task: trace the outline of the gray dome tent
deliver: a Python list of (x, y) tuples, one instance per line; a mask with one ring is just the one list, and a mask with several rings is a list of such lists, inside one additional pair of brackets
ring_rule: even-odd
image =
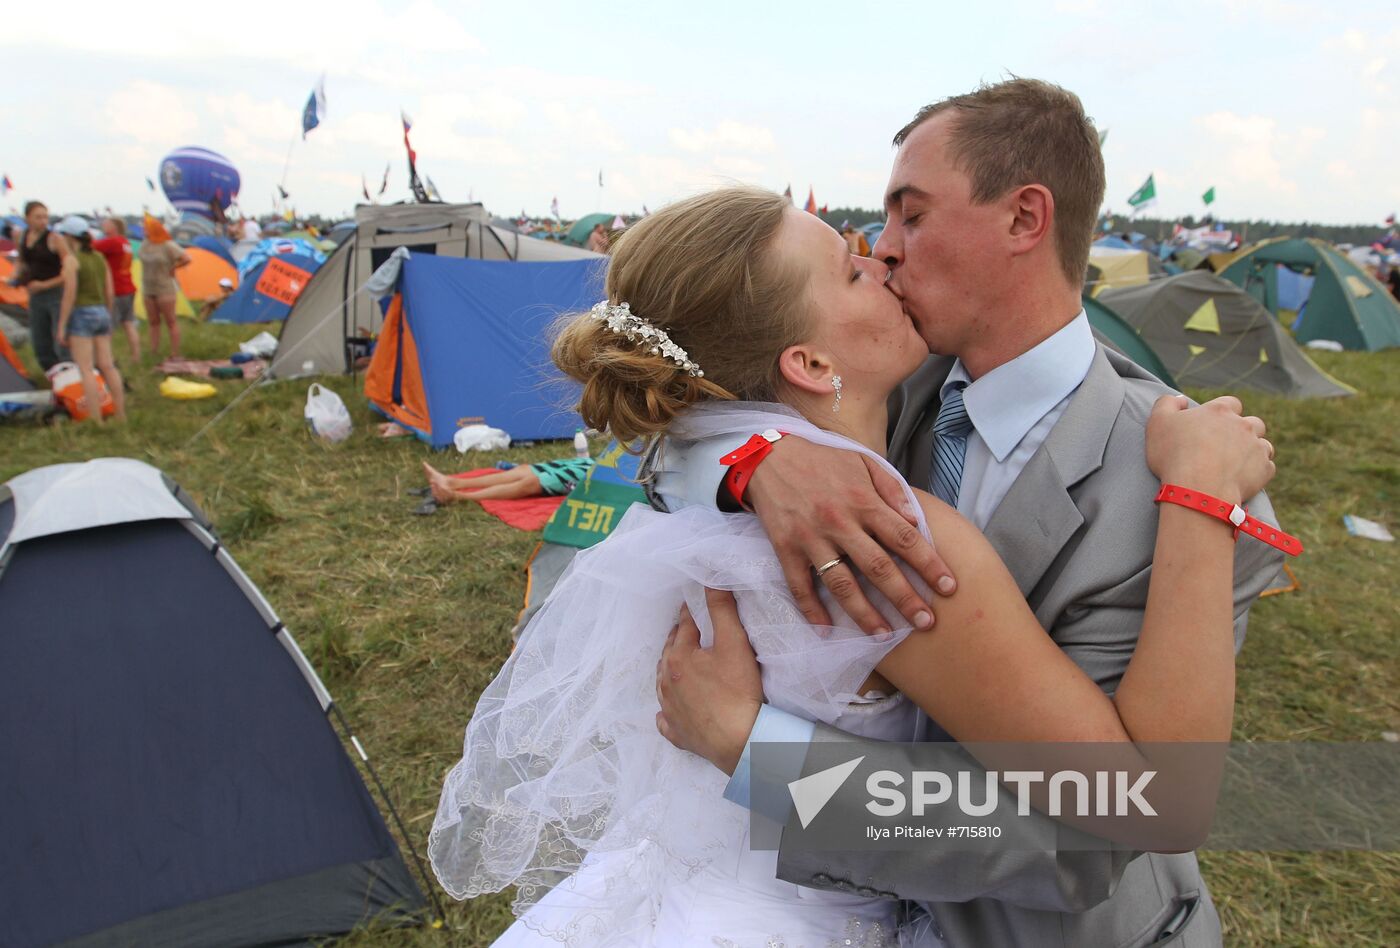
[(283, 324), (276, 353), (265, 376), (278, 379), (313, 374), (339, 374), (351, 372), (355, 359), (382, 324), (383, 312), (378, 301), (358, 292), (371, 275), (400, 246), (413, 253), (472, 259), (526, 261), (572, 260), (599, 256), (588, 251), (523, 235), (494, 226), (490, 216), (480, 204), (412, 204), (357, 206), (354, 230), (318, 270), (297, 299)]
[(369, 923), (420, 924), (426, 902), (329, 718), (346, 724), (321, 681), (275, 613), (216, 538), (196, 506), (154, 468), (135, 460), (110, 458), (29, 470), (0, 487), (0, 833), (0, 938), (8, 948), (56, 944), (158, 948), (304, 944)]
[(1293, 397), (1335, 397), (1355, 394), (1355, 390), (1328, 375), (1309, 358), (1266, 308), (1238, 286), (1209, 272), (1197, 270), (1154, 281), (1145, 285), (1104, 290), (1098, 298), (1134, 328), (1183, 385), (1217, 389), (1250, 389)]

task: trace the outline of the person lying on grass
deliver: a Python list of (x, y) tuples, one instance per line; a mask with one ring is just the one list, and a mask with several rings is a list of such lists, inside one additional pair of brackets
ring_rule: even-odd
[(469, 473), (445, 474), (424, 461), (423, 466), (432, 498), (440, 505), (466, 500), (517, 499), (541, 496), (565, 496), (591, 471), (594, 461), (590, 458), (567, 458), (517, 466), (493, 473), (475, 476)]

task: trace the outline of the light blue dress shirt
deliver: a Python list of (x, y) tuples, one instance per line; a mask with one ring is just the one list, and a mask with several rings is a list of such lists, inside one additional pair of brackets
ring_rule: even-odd
[[(1031, 457), (1040, 448), (1086, 376), (1097, 348), (1086, 313), (1082, 310), (1072, 321), (1031, 349), (973, 381), (960, 360), (955, 362), (940, 392), (940, 398), (954, 382), (967, 382), (963, 400), (975, 430), (969, 435), (957, 510), (982, 530)], [(714, 502), (723, 471), (717, 460), (734, 446), (700, 442), (667, 446), (667, 455), (656, 470), (656, 489), (672, 511), (689, 503)], [(815, 729), (814, 723), (765, 704), (760, 710), (744, 750), (723, 796), (748, 808), (752, 781), (749, 746), (756, 742), (810, 743)], [(768, 774), (761, 778), (776, 785), (801, 778), (800, 771), (789, 774)], [(763, 793), (763, 799), (788, 803), (788, 793)], [(787, 811), (762, 814), (785, 824)]]

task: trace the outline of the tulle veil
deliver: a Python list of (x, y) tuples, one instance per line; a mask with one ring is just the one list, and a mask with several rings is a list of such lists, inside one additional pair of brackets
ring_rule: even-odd
[[(434, 870), (444, 889), (459, 900), (517, 885), (517, 915), (589, 859), (630, 850), (636, 858), (616, 859), (601, 896), (579, 906), (574, 931), (551, 933), (571, 944), (587, 930), (621, 936), (648, 917), (644, 907), (662, 891), (744, 842), (749, 814), (721, 797), (728, 778), (708, 762), (673, 747), (656, 732), (655, 670), (660, 651), (684, 601), (695, 617), (705, 646), (713, 640), (702, 588), (730, 589), (761, 663), (767, 701), (810, 720), (831, 721), (882, 657), (909, 632), (908, 625), (877, 592), (871, 597), (890, 619), (896, 633), (883, 643), (866, 636), (833, 604), (833, 629), (813, 631), (794, 606), (773, 549), (756, 517), (691, 506), (667, 515), (635, 504), (606, 541), (578, 555), (480, 700), (466, 729), (462, 758), (446, 777), (428, 848)], [(776, 427), (819, 444), (861, 452), (904, 483), (889, 462), (850, 439), (818, 428), (784, 405), (732, 402), (697, 405), (678, 419), (670, 434), (689, 440), (733, 434), (737, 443), (757, 431)], [(922, 510), (906, 484), (907, 498), (915, 511)], [(918, 528), (929, 534), (920, 511)]]

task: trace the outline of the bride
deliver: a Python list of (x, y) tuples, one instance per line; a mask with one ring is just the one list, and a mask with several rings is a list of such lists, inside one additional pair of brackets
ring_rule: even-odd
[[(949, 506), (906, 485), (907, 498), (960, 581), (931, 631), (916, 631), (872, 591), (893, 632), (870, 638), (829, 602), (836, 625), (814, 634), (791, 599), (777, 558), (756, 518), (690, 506), (668, 515), (634, 505), (606, 542), (579, 554), (476, 707), (466, 732), (463, 757), (446, 778), (428, 849), (443, 887), (458, 900), (517, 886), (516, 921), (498, 945), (767, 946), (886, 945), (898, 941), (895, 901), (801, 887), (775, 878), (776, 853), (749, 849), (750, 812), (722, 798), (726, 777), (708, 762), (673, 747), (657, 733), (656, 667), (665, 638), (683, 604), (711, 642), (706, 589), (731, 592), (762, 668), (764, 692), (771, 704), (858, 735), (892, 741), (913, 740), (918, 707), (963, 741), (1227, 741), (1233, 706), (1232, 534), (1227, 525), (1171, 505), (1159, 511), (1157, 563), (1139, 647), (1117, 693), (1109, 698), (1060, 651), (1039, 626), (987, 541)], [(694, 439), (775, 429), (865, 455), (898, 477), (884, 459), (887, 397), (928, 357), (926, 346), (884, 283), (888, 269), (878, 261), (851, 256), (839, 233), (774, 193), (728, 187), (673, 204), (628, 230), (614, 249), (606, 282), (607, 301), (565, 325), (552, 351), (559, 368), (583, 384), (579, 410), (587, 423), (626, 441), (673, 435)], [(1162, 398), (1148, 425), (1147, 462), (1158, 478), (1236, 500), (1254, 495), (1274, 474), (1261, 424), (1221, 405), (1187, 408), (1182, 399)], [(957, 655), (958, 676), (936, 675), (940, 632), (980, 622), (976, 648)]]

